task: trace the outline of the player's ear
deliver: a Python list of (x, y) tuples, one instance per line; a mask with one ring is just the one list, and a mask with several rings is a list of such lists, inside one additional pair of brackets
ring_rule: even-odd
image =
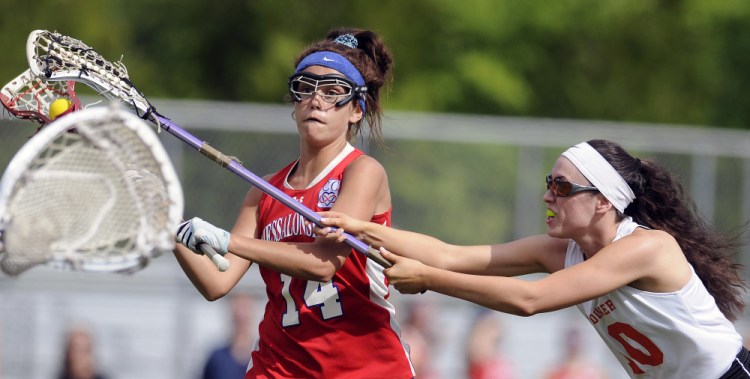
[(614, 207), (612, 203), (604, 196), (599, 193), (596, 194), (597, 201), (596, 208), (596, 212), (601, 214), (605, 213)]
[(354, 102), (352, 102), (352, 111), (350, 115), (349, 123), (354, 124), (358, 122), (362, 119), (364, 115), (361, 108), (358, 103)]

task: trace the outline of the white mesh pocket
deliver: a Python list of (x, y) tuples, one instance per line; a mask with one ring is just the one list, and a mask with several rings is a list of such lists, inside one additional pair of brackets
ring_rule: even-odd
[[(3, 206), (4, 252), (0, 266), (7, 273), (15, 275), (32, 266), (44, 262), (59, 268), (89, 271), (134, 271), (144, 266), (149, 259), (174, 248), (173, 234), (182, 214), (182, 192), (171, 165), (154, 133), (138, 117), (125, 112), (99, 108), (71, 114), (50, 125), (30, 141), (11, 163), (3, 178)], [(13, 181), (12, 187), (5, 181)]]

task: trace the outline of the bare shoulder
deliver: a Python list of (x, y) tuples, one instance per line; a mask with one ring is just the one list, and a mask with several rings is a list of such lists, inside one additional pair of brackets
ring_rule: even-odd
[(625, 242), (636, 251), (651, 252), (663, 250), (670, 250), (675, 248), (679, 249), (676, 239), (668, 233), (660, 230), (637, 228), (634, 232), (627, 236), (622, 238), (621, 241)]
[(337, 199), (333, 209), (361, 219), (370, 219), (373, 215), (385, 212), (392, 207), (389, 185), (385, 170), (381, 164), (375, 159), (366, 155), (362, 155), (349, 164), (345, 171), (338, 199)]
[(363, 171), (371, 174), (376, 173), (380, 173), (385, 176), (385, 170), (381, 163), (374, 158), (367, 155), (362, 155), (355, 159), (346, 169), (347, 173), (355, 171)]
[(371, 186), (377, 183), (379, 187), (388, 188), (388, 180), (385, 168), (375, 159), (366, 155), (362, 155), (349, 164), (345, 171), (345, 178), (347, 178), (348, 186), (356, 182), (358, 188), (360, 185)]
[(639, 280), (630, 284), (634, 287), (654, 292), (666, 292), (675, 291), (683, 287), (690, 277), (691, 273), (689, 264), (676, 239), (668, 233), (660, 230), (652, 230), (639, 228), (630, 235), (621, 239), (624, 250), (628, 251), (634, 265), (639, 266), (642, 274)]
[[(632, 233), (614, 242), (609, 246), (602, 250), (603, 255), (617, 257), (618, 260), (622, 259), (626, 259), (636, 265), (643, 267), (649, 266), (666, 255), (670, 255), (681, 252), (675, 239), (668, 233), (658, 230), (639, 228)], [(620, 254), (620, 252), (627, 252), (627, 254)]]

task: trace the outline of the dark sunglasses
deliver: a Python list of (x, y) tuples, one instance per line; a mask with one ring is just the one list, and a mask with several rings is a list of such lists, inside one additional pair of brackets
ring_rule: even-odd
[(560, 177), (553, 179), (551, 175), (546, 175), (546, 188), (551, 191), (551, 193), (557, 197), (566, 197), (571, 196), (577, 193), (587, 191), (598, 191), (597, 187), (589, 186), (584, 186), (569, 182)]

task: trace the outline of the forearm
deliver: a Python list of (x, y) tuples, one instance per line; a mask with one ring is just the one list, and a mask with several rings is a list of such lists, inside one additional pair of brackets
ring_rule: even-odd
[(514, 278), (470, 275), (429, 267), (425, 267), (424, 278), (425, 289), (468, 301), (493, 310), (521, 316), (530, 316), (541, 311), (535, 305), (535, 296), (530, 282)]
[(312, 243), (275, 242), (233, 235), (230, 239), (229, 246), (229, 251), (236, 255), (254, 262), (266, 268), (297, 278), (325, 282), (329, 281), (345, 261), (350, 249), (347, 245), (327, 243), (328, 244)]
[(229, 269), (225, 272), (220, 272), (208, 258), (194, 253), (181, 244), (177, 244), (174, 251), (175, 257), (188, 278), (195, 287), (207, 300), (212, 301), (216, 300), (222, 297), (232, 289), (237, 281), (235, 277), (241, 277), (244, 272), (249, 266), (249, 262), (243, 262), (235, 258), (235, 262), (231, 262)]
[(418, 260), (423, 263), (435, 267), (446, 268), (450, 268), (450, 261), (455, 251), (452, 251), (455, 247), (428, 235), (393, 228), (374, 223), (367, 223), (360, 234), (357, 237), (376, 248), (383, 247), (398, 255)]

